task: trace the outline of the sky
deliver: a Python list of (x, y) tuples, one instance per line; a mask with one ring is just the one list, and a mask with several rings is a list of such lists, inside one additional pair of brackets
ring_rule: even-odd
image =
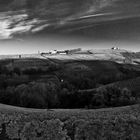
[(1, 41), (0, 44), (0, 55), (7, 54), (23, 54), (38, 53), (38, 51), (41, 52), (48, 52), (48, 51), (57, 49), (58, 50), (71, 49), (75, 48), (90, 49), (109, 49), (113, 47), (119, 47), (120, 49), (124, 49), (132, 51), (140, 51), (140, 47), (139, 46), (140, 42), (135, 42), (129, 41), (131, 42), (125, 41), (114, 41), (94, 40), (86, 38), (74, 38), (76, 37), (70, 38), (65, 37), (60, 38), (60, 37), (53, 39), (55, 38), (48, 38), (44, 37), (46, 38), (40, 38), (24, 40), (19, 40), (5, 41)]
[[(59, 50), (76, 48), (89, 49), (108, 49), (113, 47), (117, 47), (128, 50), (133, 51), (140, 51), (140, 0), (112, 0), (114, 1), (106, 0), (101, 0), (99, 6), (94, 3), (89, 5), (87, 0), (82, 7), (87, 5), (83, 11), (76, 10), (76, 13), (59, 21), (59, 22), (55, 24), (54, 28), (61, 27), (58, 29), (58, 33), (54, 34), (53, 35), (47, 32), (49, 28), (53, 29), (47, 19), (40, 19), (40, 16), (30, 19), (28, 14), (24, 10), (13, 14), (11, 17), (7, 12), (1, 13), (0, 11), (0, 54), (27, 54), (41, 52), (45, 52), (56, 49)], [(18, 33), (23, 34), (27, 34), (31, 32), (34, 34), (39, 30), (45, 31), (45, 35), (41, 35), (39, 31), (35, 36), (23, 37), (18, 37)], [(56, 11), (54, 11), (54, 15), (59, 13), (59, 9), (62, 15), (64, 11), (58, 6)], [(17, 33), (17, 37), (10, 40), (4, 40), (12, 37), (10, 36)], [(60, 36), (59, 31), (66, 33)], [(66, 11), (67, 6), (62, 6)], [(56, 8), (56, 5), (53, 6)], [(32, 32), (35, 31), (35, 33)]]

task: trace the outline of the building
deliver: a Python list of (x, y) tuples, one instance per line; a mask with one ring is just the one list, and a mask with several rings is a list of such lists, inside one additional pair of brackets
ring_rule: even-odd
[(113, 47), (110, 49), (115, 50), (119, 50), (121, 49), (117, 47)]
[(52, 55), (59, 53), (58, 52), (57, 50), (53, 50), (48, 53)]
[[(63, 55), (70, 54), (74, 54), (80, 52), (81, 52), (82, 49), (80, 48), (76, 49), (64, 50), (60, 51), (56, 50), (52, 50), (48, 52), (42, 52), (41, 55), (49, 55), (47, 54), (54, 55), (59, 54)], [(40, 52), (39, 51), (39, 53), (40, 53)]]

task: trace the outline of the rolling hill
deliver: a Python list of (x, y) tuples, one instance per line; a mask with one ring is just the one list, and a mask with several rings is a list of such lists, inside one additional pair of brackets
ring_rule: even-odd
[[(125, 50), (115, 49), (108, 49), (104, 50), (88, 50), (80, 51), (69, 54), (44, 54), (38, 54), (16, 55), (1, 56), (0, 65), (0, 83), (1, 91), (0, 102), (8, 104), (27, 107), (44, 108), (53, 108), (62, 107), (66, 108), (70, 107), (74, 108), (78, 106), (71, 107), (73, 105), (69, 102), (63, 104), (63, 98), (70, 98), (70, 100), (78, 99), (80, 97), (74, 97), (78, 91), (82, 92), (86, 92), (93, 91), (96, 89), (102, 89), (107, 87), (111, 87), (115, 85), (122, 88), (128, 88), (132, 92), (138, 93), (140, 89), (139, 88), (140, 67), (138, 63), (133, 63), (133, 58), (139, 58), (137, 54), (133, 53), (133, 57), (131, 56), (131, 52)], [(129, 52), (132, 59), (131, 61), (124, 61), (127, 59)], [(127, 53), (126, 57), (123, 53)], [(49, 100), (46, 98), (52, 98)], [(33, 100), (32, 102), (29, 100)]]
[[(113, 139), (115, 134), (115, 140), (125, 139), (129, 138), (133, 140), (139, 140), (140, 136), (139, 135), (140, 122), (139, 113), (140, 115), (139, 105), (134, 105), (122, 107), (118, 107), (95, 109), (87, 109), (83, 108), (77, 109), (65, 109), (61, 108), (60, 103), (67, 104), (67, 100), (72, 100), (71, 95), (73, 96), (80, 87), (81, 91), (87, 93), (93, 91), (88, 88), (95, 86), (97, 84), (96, 90), (115, 85), (122, 88), (126, 87), (132, 91), (139, 93), (140, 89), (140, 67), (138, 63), (128, 62), (124, 62), (124, 58), (139, 59), (139, 53), (134, 53), (124, 50), (112, 50), (108, 49), (106, 50), (87, 50), (85, 54), (78, 52), (77, 54), (63, 55), (58, 54), (54, 55), (45, 55), (45, 58), (39, 54), (15, 55), (0, 56), (0, 85), (2, 90), (0, 92), (0, 102), (5, 102), (5, 104), (0, 104), (0, 127), (1, 131), (0, 135), (0, 139), (5, 140), (19, 139), (20, 140), (24, 139), (33, 140), (39, 139), (42, 140), (46, 139), (51, 140), (84, 140), (85, 138), (88, 140), (93, 139), (93, 137), (101, 139)], [(47, 98), (54, 103), (58, 100), (57, 95), (59, 95), (59, 102), (49, 110), (47, 104), (40, 104), (48, 101)], [(79, 100), (73, 100), (72, 105), (79, 102)], [(17, 106), (5, 105), (7, 104), (14, 104)], [(77, 98), (84, 102), (85, 99)], [(59, 106), (60, 106), (59, 110), (54, 108)], [(85, 87), (88, 89), (81, 89)], [(35, 108), (41, 108), (39, 109), (33, 109)], [(82, 86), (80, 86), (82, 82)], [(21, 106), (23, 107), (16, 107)]]
[(60, 60), (61, 61), (78, 61), (87, 60), (104, 60), (113, 61), (118, 63), (134, 64), (138, 64), (140, 60), (140, 56), (139, 52), (134, 52), (122, 49), (116, 49), (113, 48), (109, 49), (88, 49), (76, 51), (72, 53), (68, 54), (62, 54), (56, 53), (55, 55), (51, 55), (47, 54), (49, 52), (45, 52), (43, 55), (39, 54), (26, 54), (8, 55), (0, 55), (0, 59), (11, 59), (30, 58), (35, 58), (42, 59), (50, 61), (50, 60), (55, 61), (56, 59), (56, 62)]
[[(0, 104), (0, 121), (1, 129), (0, 138), (4, 140), (21, 139), (30, 139), (28, 140), (36, 139), (40, 139), (59, 140), (67, 139), (74, 140), (86, 138), (89, 140), (94, 137), (98, 137), (100, 139), (114, 137), (114, 133), (117, 140), (119, 140), (121, 134), (121, 138), (125, 139), (129, 137), (133, 140), (133, 138), (139, 139), (139, 114), (140, 114), (138, 105), (118, 108), (113, 108), (94, 110), (77, 109), (75, 110), (38, 110), (21, 108)], [(123, 129), (120, 132), (120, 126)]]
[(130, 79), (122, 81), (118, 81), (113, 83), (102, 86), (98, 88), (91, 89), (85, 90), (79, 90), (79, 93), (83, 93), (86, 92), (84, 93), (92, 92), (98, 90), (104, 89), (110, 87), (115, 86), (122, 89), (125, 88), (129, 89), (130, 90), (135, 93), (139, 94), (140, 88), (140, 77), (138, 77), (136, 78)]

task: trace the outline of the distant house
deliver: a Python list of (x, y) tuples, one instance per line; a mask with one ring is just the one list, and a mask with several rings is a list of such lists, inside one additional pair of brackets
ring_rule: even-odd
[(115, 50), (119, 50), (121, 49), (117, 47), (113, 47), (110, 49)]
[(59, 52), (57, 50), (53, 50), (49, 52), (49, 54), (53, 54), (51, 55), (56, 54)]

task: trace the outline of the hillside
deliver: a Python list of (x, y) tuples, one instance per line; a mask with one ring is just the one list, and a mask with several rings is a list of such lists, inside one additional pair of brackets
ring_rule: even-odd
[[(93, 138), (101, 140), (115, 140), (124, 140), (128, 139), (135, 140), (139, 140), (140, 116), (139, 104), (140, 96), (139, 92), (140, 90), (140, 65), (129, 61), (128, 62), (124, 62), (124, 58), (139, 59), (138, 53), (134, 53), (124, 50), (114, 50), (108, 49), (106, 50), (86, 50), (67, 55), (65, 54), (47, 55), (43, 56), (39, 54), (10, 55), (0, 56), (0, 130), (1, 128), (0, 137), (1, 140), (45, 140), (43, 139), (52, 140), (92, 140)], [(109, 87), (106, 91), (101, 89)], [(95, 92), (95, 89), (100, 90), (100, 92)], [(88, 89), (94, 89), (92, 91)], [(80, 89), (83, 92), (79, 92)], [(120, 86), (122, 90), (119, 89)]]
[[(0, 139), (5, 140), (19, 139), (20, 140), (26, 139), (31, 140), (39, 139), (58, 140), (62, 140), (66, 139), (73, 140), (84, 140), (85, 137), (88, 140), (92, 139), (93, 137), (97, 138), (97, 136), (100, 140), (105, 139), (114, 138), (115, 135), (115, 140), (124, 139), (130, 138), (132, 140), (139, 139), (139, 117), (140, 113), (138, 105), (118, 108), (113, 108), (94, 110), (87, 110), (83, 109), (75, 110), (38, 110), (21, 108), (0, 104), (0, 122), (1, 128)], [(122, 129), (120, 132), (120, 128)]]
[[(14, 55), (0, 56), (0, 85), (2, 90), (0, 92), (0, 102), (6, 104), (0, 104), (0, 129), (1, 127), (0, 139), (5, 140), (10, 140), (14, 139), (23, 140), (35, 140), (37, 139), (42, 140), (46, 139), (51, 140), (83, 140), (85, 139), (90, 140), (94, 138), (100, 140), (104, 139), (106, 140), (115, 138), (115, 140), (125, 139), (138, 140), (140, 139), (139, 133), (140, 115), (139, 105), (131, 105), (133, 104), (137, 104), (138, 100), (134, 101), (128, 100), (124, 107), (113, 107), (117, 105), (101, 106), (93, 103), (101, 100), (100, 96), (95, 97), (88, 93), (89, 89), (93, 88), (96, 89), (101, 89), (110, 86), (115, 85), (122, 88), (126, 87), (130, 89), (129, 94), (130, 98), (135, 98), (134, 93), (136, 92), (138, 97), (140, 89), (139, 80), (140, 82), (140, 67), (138, 64), (122, 63), (117, 63), (116, 58), (124, 59), (127, 57), (135, 58), (139, 59), (139, 55), (133, 53), (133, 55), (129, 52), (125, 50), (88, 50), (89, 54), (85, 53), (85, 54), (78, 52), (77, 54), (65, 55), (46, 55), (43, 58), (40, 54)], [(79, 89), (87, 91), (83, 94), (78, 94)], [(120, 103), (118, 106), (124, 106), (117, 98), (116, 103)], [(121, 94), (117, 88), (117, 97)], [(123, 56), (122, 53), (127, 53), (127, 56)], [(114, 91), (111, 96), (116, 96)], [(124, 98), (123, 103), (126, 102), (126, 98)], [(90, 93), (95, 94), (92, 90)], [(92, 105), (88, 106), (91, 101)], [(99, 109), (91, 109), (92, 108), (101, 108)], [(130, 93), (132, 89), (133, 94)], [(123, 97), (121, 96), (121, 102)], [(84, 109), (89, 107), (90, 109)], [(125, 94), (127, 93), (125, 89)], [(114, 104), (115, 100), (113, 100)], [(10, 104), (12, 105), (5, 105)], [(16, 107), (21, 106), (23, 107)], [(76, 109), (69, 109), (74, 108)]]
[(126, 88), (129, 89), (135, 93), (139, 94), (140, 88), (140, 77), (138, 77), (136, 78), (130, 79), (122, 81), (115, 82), (110, 84), (104, 85), (98, 88), (91, 89), (85, 90), (79, 90), (80, 93), (82, 93), (95, 92), (93, 91), (104, 89), (109, 87), (116, 86), (122, 89), (122, 88)]
[(121, 88), (124, 88), (125, 87), (135, 92), (139, 93), (140, 89), (140, 77), (138, 77), (134, 79), (130, 79), (125, 81), (118, 82), (108, 85), (109, 86), (115, 85)]
[[(130, 97), (134, 99), (133, 101), (130, 100), (124, 104), (126, 105), (135, 104), (138, 98), (135, 97), (139, 91), (139, 86), (140, 68), (139, 64), (133, 63), (133, 56), (131, 61), (125, 62), (125, 56), (122, 55), (122, 53), (132, 53), (125, 50), (116, 50), (109, 49), (105, 50), (87, 50), (75, 52), (71, 54), (38, 54), (16, 55), (9, 55), (1, 56), (0, 65), (0, 88), (1, 86), (0, 94), (1, 92), (0, 101), (1, 103), (30, 108), (85, 108), (86, 106), (89, 108), (101, 108), (100, 104), (94, 104), (97, 97), (92, 94), (77, 94), (79, 90), (83, 91), (87, 91), (90, 89), (94, 89), (98, 88), (103, 89), (102, 87), (112, 87), (121, 85), (121, 90), (114, 88), (112, 95), (117, 93), (114, 91), (116, 90), (121, 98), (118, 100), (125, 98), (124, 94), (126, 86)], [(103, 107), (123, 106), (122, 100), (118, 105), (115, 100), (114, 104), (107, 104)], [(135, 92), (135, 94), (131, 93)]]

